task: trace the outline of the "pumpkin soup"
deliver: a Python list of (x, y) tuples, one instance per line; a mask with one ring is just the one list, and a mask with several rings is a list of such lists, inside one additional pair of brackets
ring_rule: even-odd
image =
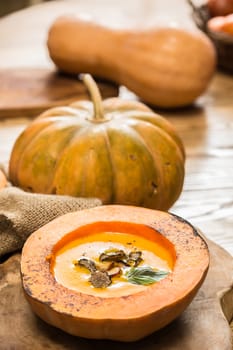
[(142, 290), (148, 285), (157, 281), (165, 277), (172, 270), (173, 264), (173, 258), (167, 248), (156, 239), (156, 234), (154, 240), (150, 240), (137, 234), (118, 232), (105, 231), (82, 236), (68, 242), (56, 251), (52, 268), (54, 276), (57, 282), (70, 289), (89, 294), (110, 297), (114, 294), (117, 289), (117, 295), (123, 295), (135, 293)]

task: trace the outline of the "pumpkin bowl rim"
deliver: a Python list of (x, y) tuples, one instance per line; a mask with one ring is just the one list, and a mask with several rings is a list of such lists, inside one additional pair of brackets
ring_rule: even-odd
[[(26, 242), (23, 248), (21, 262), (21, 274), (23, 287), (26, 298), (31, 305), (34, 312), (49, 323), (54, 324), (45, 314), (38, 309), (38, 305), (43, 305), (47, 311), (70, 318), (82, 323), (94, 321), (100, 325), (109, 322), (114, 328), (119, 321), (130, 327), (139, 322), (140, 324), (146, 319), (155, 320), (161, 315), (168, 313), (165, 324), (169, 323), (175, 318), (189, 305), (205, 278), (209, 267), (209, 252), (207, 243), (195, 228), (189, 222), (174, 214), (157, 210), (131, 206), (113, 205), (105, 205), (63, 215), (47, 224), (32, 234)], [(109, 214), (109, 209), (112, 214), (106, 221), (112, 222), (114, 218), (121, 218), (122, 221), (133, 220), (144, 224), (151, 218), (150, 226), (163, 235), (175, 246), (177, 256), (174, 268), (171, 274), (159, 282), (148, 286), (142, 291), (126, 296), (109, 297), (105, 298), (78, 292), (69, 289), (56, 282), (50, 271), (49, 264), (46, 259), (55, 243), (68, 232), (66, 227), (77, 228), (77, 220), (81, 228), (85, 222), (98, 218), (100, 222), (101, 215)], [(76, 335), (80, 335), (78, 329), (76, 334), (65, 327), (64, 330)], [(156, 329), (156, 323), (153, 330), (159, 329), (165, 325), (160, 325)], [(167, 226), (167, 231), (163, 232), (163, 225)], [(119, 340), (117, 335), (110, 339)], [(54, 224), (58, 231), (54, 234)], [(107, 336), (99, 336), (103, 338), (110, 338)], [(84, 331), (81, 336), (86, 336)]]

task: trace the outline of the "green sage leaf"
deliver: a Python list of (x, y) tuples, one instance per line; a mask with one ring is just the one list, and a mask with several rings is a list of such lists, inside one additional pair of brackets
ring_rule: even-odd
[(125, 273), (127, 279), (130, 283), (142, 285), (148, 285), (159, 281), (166, 277), (170, 272), (169, 271), (159, 270), (155, 270), (153, 269), (149, 266), (143, 266), (139, 267), (133, 267)]

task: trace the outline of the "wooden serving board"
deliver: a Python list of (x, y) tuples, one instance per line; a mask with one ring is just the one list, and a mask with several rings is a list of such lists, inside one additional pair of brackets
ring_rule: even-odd
[[(10, 69), (0, 70), (0, 117), (17, 117), (34, 116), (51, 107), (62, 105), (66, 105), (76, 100), (85, 99), (89, 99), (89, 95), (87, 89), (81, 81), (75, 78), (65, 75), (60, 74), (56, 71), (51, 69), (25, 68), (20, 69)], [(103, 98), (118, 96), (118, 86), (101, 81), (98, 85)]]
[(21, 286), (20, 273), (20, 254), (16, 254), (0, 265), (0, 348), (6, 350), (42, 350), (47, 349), (62, 350), (66, 349), (75, 350), (101, 350), (105, 349), (118, 350), (195, 350), (199, 349), (204, 350), (232, 350), (231, 331), (229, 325), (229, 321), (232, 317), (233, 313), (233, 278), (232, 274), (233, 268), (233, 258), (225, 251), (217, 245), (210, 241), (207, 241), (209, 245), (211, 257), (211, 262), (209, 271), (206, 280), (193, 301), (183, 314), (175, 321), (163, 329), (140, 341), (132, 343), (122, 343), (110, 341), (90, 340), (71, 336), (47, 324), (34, 315), (28, 305), (24, 298)]

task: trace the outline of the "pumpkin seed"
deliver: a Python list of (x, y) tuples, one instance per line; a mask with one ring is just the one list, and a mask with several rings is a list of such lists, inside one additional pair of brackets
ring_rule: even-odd
[(121, 274), (121, 268), (118, 266), (116, 266), (107, 271), (107, 274), (111, 277), (116, 276), (120, 274)]
[(129, 253), (129, 258), (128, 256), (127, 262), (130, 266), (134, 266), (135, 267), (139, 265), (141, 261), (142, 262), (143, 261), (142, 256), (142, 252), (140, 251), (133, 251)]
[(126, 253), (122, 250), (108, 250), (110, 251), (106, 251), (100, 254), (99, 259), (101, 262), (106, 261), (110, 261), (121, 262), (128, 258), (127, 257)]

